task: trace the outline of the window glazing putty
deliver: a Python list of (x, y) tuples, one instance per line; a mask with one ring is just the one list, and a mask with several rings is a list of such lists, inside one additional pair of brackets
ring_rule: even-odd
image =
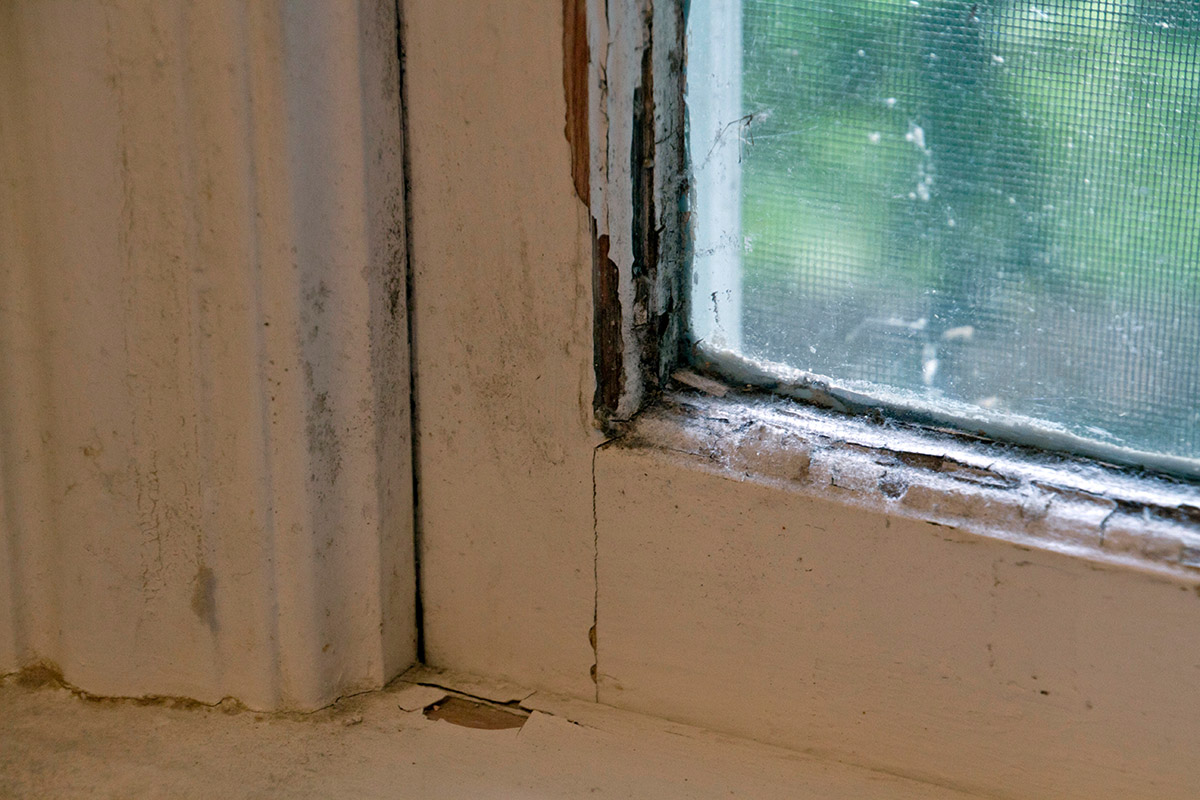
[(1200, 458), (1200, 2), (1172, 0), (983, 0), (692, 0), (688, 25), (688, 106), (694, 240), (692, 331), (700, 347), (761, 368), (763, 375), (799, 376), (907, 408), (941, 409), (970, 428), (983, 419), (1095, 446), (1093, 452), (1143, 453), (1187, 460)]

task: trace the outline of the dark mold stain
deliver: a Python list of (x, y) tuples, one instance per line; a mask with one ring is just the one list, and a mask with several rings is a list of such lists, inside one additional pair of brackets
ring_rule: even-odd
[(879, 490), (886, 496), (893, 499), (897, 499), (903, 497), (907, 490), (907, 484), (899, 478), (885, 474), (879, 481)]
[(593, 251), (594, 264), (593, 275), (593, 289), (595, 301), (594, 318), (594, 353), (596, 368), (596, 385), (594, 403), (598, 415), (602, 421), (615, 412), (625, 388), (625, 379), (623, 365), (624, 344), (621, 328), (622, 315), (619, 297), (619, 277), (617, 265), (609, 258), (609, 237), (605, 235), (594, 236)]
[[(309, 395), (309, 407), (306, 414), (306, 434), (309, 454), (314, 457), (331, 484), (335, 483), (340, 472), (341, 462), (340, 441), (333, 420), (328, 391), (316, 391), (312, 365), (305, 363), (305, 380)], [(313, 480), (317, 480), (317, 474), (313, 473)]]
[(17, 672), (13, 679), (17, 686), (27, 689), (60, 688), (67, 686), (62, 672), (57, 664), (47, 660), (43, 660), (28, 666)]
[(191, 607), (196, 616), (210, 628), (215, 633), (219, 627), (217, 619), (216, 598), (216, 578), (212, 569), (201, 564), (193, 580), (193, 591), (191, 601)]

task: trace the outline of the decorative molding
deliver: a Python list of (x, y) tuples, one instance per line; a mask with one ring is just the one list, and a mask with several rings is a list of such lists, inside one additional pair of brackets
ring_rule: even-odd
[(402, 154), (395, 5), (391, 2), (152, 3), (122, 0), (102, 5), (5, 4), (0, 17), (0, 180), (0, 532), (0, 672), (43, 660), (55, 664), (69, 682), (95, 695), (180, 695), (210, 702), (231, 695), (255, 708), (316, 708), (347, 692), (378, 686), (413, 663), (415, 644)]

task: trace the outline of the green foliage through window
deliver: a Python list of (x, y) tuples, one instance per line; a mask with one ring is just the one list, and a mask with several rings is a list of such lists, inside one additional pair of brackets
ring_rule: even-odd
[(740, 122), (742, 350), (752, 358), (785, 364), (853, 386), (883, 386), (912, 396), (1041, 420), (1080, 436), (1138, 450), (1190, 457), (1200, 454), (1200, 2), (1019, 0), (743, 0)]

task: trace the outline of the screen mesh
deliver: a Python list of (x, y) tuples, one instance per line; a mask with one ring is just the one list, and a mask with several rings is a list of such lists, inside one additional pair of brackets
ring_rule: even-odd
[(1137, 0), (1122, 2), (914, 0), (744, 0), (741, 4), (741, 105), (736, 122), (740, 190), (741, 350), (750, 358), (785, 364), (826, 377), (899, 389), (938, 402), (1045, 420), (1080, 436), (1138, 450), (1188, 457), (1200, 457), (1200, 141), (1200, 2)]

